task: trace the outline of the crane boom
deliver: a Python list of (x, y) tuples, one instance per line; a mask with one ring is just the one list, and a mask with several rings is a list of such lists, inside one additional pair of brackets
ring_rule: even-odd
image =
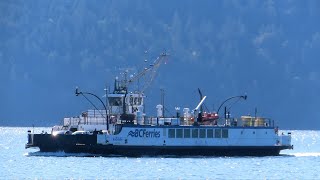
[(159, 57), (155, 60), (153, 64), (150, 64), (150, 66), (145, 68), (140, 72), (135, 75), (129, 79), (127, 80), (126, 84), (127, 86), (134, 82), (135, 82), (141, 78), (149, 72), (151, 71), (153, 73), (150, 75), (149, 82), (145, 82), (145, 86), (144, 89), (146, 89), (146, 87), (150, 85), (153, 80), (155, 76), (155, 74), (157, 70), (161, 64), (168, 55), (167, 53), (161, 53)]
[(203, 103), (206, 98), (206, 96), (204, 96), (198, 105), (194, 110), (197, 111)]

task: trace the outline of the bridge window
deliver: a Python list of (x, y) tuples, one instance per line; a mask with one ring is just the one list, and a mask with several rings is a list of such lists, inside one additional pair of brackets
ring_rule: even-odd
[(223, 129), (222, 132), (222, 138), (228, 138), (228, 129)]
[(213, 138), (213, 129), (207, 129), (207, 138)]
[(190, 138), (190, 129), (184, 129), (184, 138)]
[(181, 129), (176, 129), (176, 138), (182, 138), (183, 136), (183, 130)]
[(200, 129), (200, 138), (205, 138), (206, 136), (206, 129)]
[(221, 129), (215, 129), (215, 138), (221, 138)]
[(109, 97), (108, 99), (110, 107), (111, 106), (121, 106), (122, 104), (122, 97)]
[(198, 138), (198, 129), (192, 129), (192, 138)]
[(168, 129), (168, 137), (171, 138), (175, 138), (175, 129)]
[(138, 100), (138, 101), (137, 105), (141, 105), (142, 103), (142, 98), (140, 97), (136, 99)]
[(133, 100), (135, 98), (131, 97), (130, 98), (130, 102), (129, 103), (130, 105), (134, 105)]

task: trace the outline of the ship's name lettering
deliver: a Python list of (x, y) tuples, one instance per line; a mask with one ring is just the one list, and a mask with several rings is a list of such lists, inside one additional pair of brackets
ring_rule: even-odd
[(159, 138), (160, 136), (160, 131), (156, 131), (155, 128), (152, 132), (152, 130), (150, 131), (145, 130), (147, 129), (137, 129), (130, 131), (128, 134), (128, 136), (135, 137), (139, 137), (154, 138)]
[(120, 137), (115, 137), (114, 136), (113, 141), (122, 141), (122, 138)]

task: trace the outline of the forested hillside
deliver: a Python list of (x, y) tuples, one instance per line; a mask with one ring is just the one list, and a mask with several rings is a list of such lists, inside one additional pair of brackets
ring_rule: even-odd
[(233, 116), (254, 114), (254, 109), (258, 108), (258, 115), (270, 117), (277, 121), (282, 128), (297, 129), (320, 129), (320, 110), (320, 49), (320, 0), (285, 0), (281, 1), (271, 0), (262, 1), (254, 0), (238, 1), (186, 0), (182, 1), (174, 0), (153, 1), (143, 0), (108, 0), (104, 1), (96, 0), (1, 0), (0, 7), (0, 125), (39, 125), (50, 126), (59, 122), (64, 116), (74, 116), (91, 107), (85, 99), (74, 96), (74, 90), (77, 85), (83, 90), (103, 96), (105, 85), (112, 86), (114, 77), (123, 69), (131, 69), (136, 72), (145, 65), (145, 59), (151, 62), (162, 52), (170, 53), (170, 57), (159, 69), (156, 79), (147, 90), (147, 113), (154, 114), (156, 104), (160, 103), (160, 89), (165, 89), (165, 102), (170, 114), (174, 114), (174, 106), (195, 108), (199, 101), (197, 87), (207, 96), (206, 105), (210, 110), (217, 109), (221, 102), (230, 96), (248, 94), (248, 101), (240, 101), (233, 105), (231, 111)]

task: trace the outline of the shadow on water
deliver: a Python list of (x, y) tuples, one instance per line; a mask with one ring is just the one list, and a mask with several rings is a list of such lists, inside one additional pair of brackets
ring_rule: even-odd
[(291, 154), (278, 154), (280, 155), (276, 157), (295, 157), (295, 155)]
[(281, 154), (277, 156), (199, 156), (183, 155), (185, 156), (179, 155), (160, 155), (150, 156), (146, 155), (142, 156), (132, 156), (112, 155), (89, 154), (91, 153), (66, 153), (62, 151), (58, 152), (43, 152), (38, 151), (34, 152), (28, 152), (24, 154), (24, 156), (29, 157), (57, 157), (103, 157), (107, 158), (109, 157), (130, 158), (175, 158), (180, 158), (178, 159), (185, 158), (202, 159), (207, 158), (205, 159), (216, 158), (236, 158), (234, 159), (241, 158), (259, 158), (274, 157), (278, 158), (295, 157), (316, 156), (320, 156), (320, 153), (303, 153), (285, 154)]
[(186, 156), (168, 155), (150, 156), (146, 155), (142, 156), (131, 156), (113, 155), (114, 154), (106, 155), (95, 154), (85, 153), (66, 153), (62, 151), (58, 152), (43, 152), (38, 151), (34, 152), (28, 152), (24, 154), (24, 156), (29, 157), (38, 157), (36, 156), (45, 157), (102, 157), (109, 158), (107, 157), (132, 158), (223, 158), (225, 157), (213, 156), (210, 157), (206, 156)]
[(60, 152), (42, 152), (38, 151), (36, 152), (29, 152), (24, 154), (24, 156), (29, 157), (39, 156), (42, 157), (101, 157), (101, 156), (96, 154), (82, 153), (66, 153), (62, 151)]

